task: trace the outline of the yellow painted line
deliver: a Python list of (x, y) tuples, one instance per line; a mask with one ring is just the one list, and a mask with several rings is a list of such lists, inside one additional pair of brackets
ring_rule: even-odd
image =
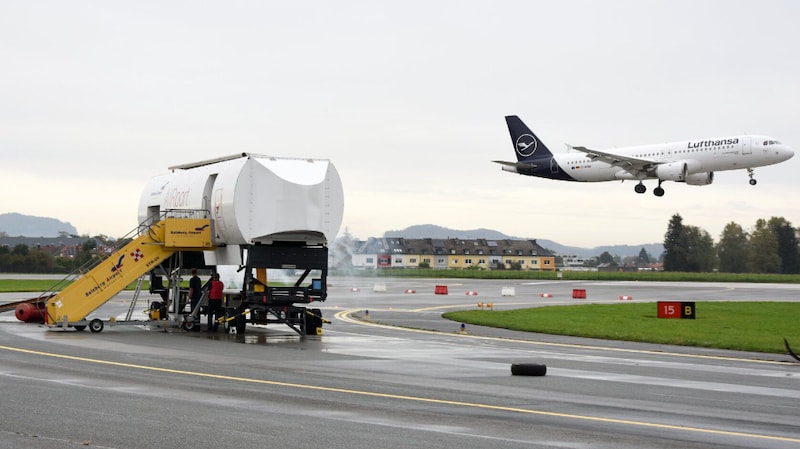
[(249, 383), (328, 392), (425, 403), (470, 408), (570, 419), (661, 429), (717, 435), (732, 436), (777, 441), (800, 443), (800, 438), (792, 438), (768, 435), (710, 429), (695, 427), (681, 426), (639, 421), (563, 413), (487, 404), (457, 401), (375, 392), (284, 382), (182, 370), (88, 358), (12, 347), (0, 345), (0, 349), (22, 353), (68, 360), (173, 374)]
[(435, 335), (455, 336), (480, 340), (491, 341), (511, 342), (541, 346), (592, 349), (614, 352), (641, 354), (668, 355), (676, 357), (731, 361), (746, 362), (762, 364), (785, 365), (790, 362), (740, 358), (734, 357), (670, 352), (621, 348), (575, 344), (537, 341), (499, 337), (479, 336), (466, 333), (446, 332), (389, 325), (353, 318), (352, 314), (364, 309), (352, 309), (339, 312), (335, 315), (337, 319), (348, 323), (394, 330)]

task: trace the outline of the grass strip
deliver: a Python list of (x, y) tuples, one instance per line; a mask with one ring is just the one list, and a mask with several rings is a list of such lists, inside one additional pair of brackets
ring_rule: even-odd
[(790, 302), (696, 302), (696, 319), (669, 319), (657, 318), (657, 303), (594, 304), (542, 307), (502, 311), (482, 310), (461, 311), (445, 313), (444, 318), (463, 323), (531, 332), (628, 341), (773, 353), (785, 353), (783, 337), (800, 347), (800, 326), (797, 319), (800, 314), (800, 303)]
[[(70, 283), (60, 284), (60, 281), (54, 280), (41, 280), (27, 279), (23, 280), (7, 279), (2, 279), (0, 282), (0, 293), (12, 293), (21, 292), (42, 293), (49, 290), (55, 285), (59, 284), (61, 288), (62, 288)], [(131, 290), (135, 288), (136, 282), (134, 281), (124, 289), (127, 290)], [(149, 290), (149, 281), (144, 281), (142, 285), (143, 290)]]

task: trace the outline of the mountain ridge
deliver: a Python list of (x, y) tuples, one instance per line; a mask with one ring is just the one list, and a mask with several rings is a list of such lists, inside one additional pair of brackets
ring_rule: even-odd
[(650, 243), (635, 245), (605, 245), (588, 248), (563, 245), (551, 240), (540, 238), (509, 236), (499, 231), (483, 228), (468, 230), (457, 230), (431, 224), (413, 225), (401, 230), (392, 230), (384, 232), (383, 237), (390, 238), (427, 238), (446, 239), (451, 238), (501, 240), (507, 239), (522, 240), (536, 240), (539, 245), (560, 255), (573, 255), (585, 258), (598, 256), (604, 252), (621, 257), (638, 256), (642, 248), (652, 257), (658, 258), (664, 250), (662, 243)]
[(6, 236), (13, 237), (59, 237), (60, 233), (65, 233), (69, 235), (77, 235), (77, 229), (68, 222), (49, 217), (42, 217), (27, 215), (13, 212), (0, 214), (0, 232), (4, 232)]

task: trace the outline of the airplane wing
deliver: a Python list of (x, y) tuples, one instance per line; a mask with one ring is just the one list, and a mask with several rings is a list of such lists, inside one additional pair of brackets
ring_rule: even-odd
[(586, 153), (587, 157), (593, 161), (598, 160), (623, 169), (633, 173), (643, 171), (647, 171), (661, 162), (646, 159), (642, 159), (589, 149), (585, 147), (567, 145), (569, 148)]

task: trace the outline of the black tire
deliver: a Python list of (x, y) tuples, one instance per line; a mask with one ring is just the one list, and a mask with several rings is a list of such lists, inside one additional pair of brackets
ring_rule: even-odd
[(542, 364), (534, 363), (523, 363), (519, 364), (511, 364), (511, 375), (530, 376), (545, 376), (547, 370), (546, 365)]
[(181, 326), (183, 330), (187, 331), (193, 331), (198, 324), (194, 322), (193, 317), (189, 316), (188, 319), (184, 319)]
[(98, 319), (94, 319), (89, 322), (89, 328), (92, 333), (98, 333), (102, 331), (104, 327), (104, 324), (102, 320)]
[(305, 335), (309, 335), (316, 334), (316, 321), (312, 310), (303, 309), (303, 330)]
[(322, 328), (323, 326), (323, 317), (321, 309), (312, 309), (312, 313), (314, 314), (314, 323), (317, 328)]
[(73, 327), (75, 330), (81, 332), (79, 331), (84, 331), (86, 329), (86, 325), (77, 325)]
[(243, 310), (240, 310), (237, 315), (233, 322), (236, 329), (237, 334), (244, 334), (246, 330), (246, 324), (247, 320)]

